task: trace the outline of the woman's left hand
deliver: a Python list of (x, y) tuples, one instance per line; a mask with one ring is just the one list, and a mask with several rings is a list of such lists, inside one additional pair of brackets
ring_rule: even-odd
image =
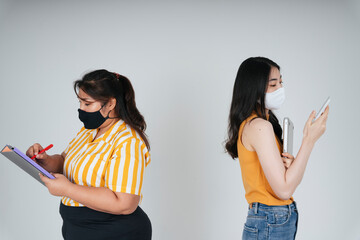
[(56, 178), (54, 179), (49, 179), (48, 177), (44, 176), (41, 174), (39, 174), (41, 179), (45, 184), (51, 194), (55, 196), (64, 196), (67, 194), (66, 193), (72, 185), (73, 183), (70, 182), (63, 174), (53, 173), (51, 174)]
[(295, 159), (294, 156), (288, 153), (282, 153), (282, 158), (285, 168), (288, 169), (294, 160)]

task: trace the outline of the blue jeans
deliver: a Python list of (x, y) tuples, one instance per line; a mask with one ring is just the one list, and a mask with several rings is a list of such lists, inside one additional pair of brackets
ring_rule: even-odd
[(244, 240), (250, 240), (254, 239), (259, 240), (271, 240), (269, 239), (286, 240), (295, 239), (297, 230), (298, 216), (298, 212), (294, 201), (291, 205), (275, 206), (269, 206), (264, 204), (258, 203), (252, 203), (252, 207), (249, 209), (247, 219), (244, 228), (242, 238)]

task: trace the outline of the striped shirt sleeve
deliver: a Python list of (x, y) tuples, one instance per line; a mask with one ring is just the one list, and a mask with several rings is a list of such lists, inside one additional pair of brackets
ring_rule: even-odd
[(72, 146), (73, 146), (74, 142), (78, 139), (80, 134), (84, 132), (85, 128), (83, 127), (82, 127), (75, 137), (70, 141), (68, 145), (64, 151), (65, 154), (67, 155), (67, 154)]
[(64, 152), (66, 156), (68, 152), (70, 147), (72, 144), (72, 142), (76, 139), (74, 138), (68, 145), (64, 151)]
[(115, 192), (120, 192), (138, 195), (141, 195), (141, 191), (144, 174), (145, 166), (147, 158), (148, 152), (144, 150), (144, 143), (140, 139), (136, 138), (129, 138), (120, 144), (115, 148), (114, 153), (107, 167), (105, 177), (105, 186), (111, 190)]

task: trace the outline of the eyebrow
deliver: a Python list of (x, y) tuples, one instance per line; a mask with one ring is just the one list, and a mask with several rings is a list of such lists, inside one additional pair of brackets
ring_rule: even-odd
[[(272, 81), (277, 81), (279, 79), (275, 78), (272, 78), (274, 79), (270, 79), (269, 82)], [(282, 79), (282, 75), (280, 75), (280, 81)]]
[(82, 98), (78, 96), (78, 100), (79, 99), (83, 101), (90, 102), (95, 102), (93, 101), (88, 98)]

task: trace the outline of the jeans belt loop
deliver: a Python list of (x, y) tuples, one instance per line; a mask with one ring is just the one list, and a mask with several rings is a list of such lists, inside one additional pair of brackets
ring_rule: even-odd
[(288, 205), (289, 210), (289, 214), (291, 217), (291, 204)]
[(257, 202), (255, 202), (255, 206), (254, 213), (257, 214), (258, 212), (258, 207), (259, 203)]

